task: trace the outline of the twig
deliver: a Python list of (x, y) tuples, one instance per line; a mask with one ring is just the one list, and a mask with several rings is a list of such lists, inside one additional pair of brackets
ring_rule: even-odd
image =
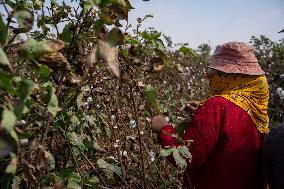
[(14, 40), (18, 35), (18, 33), (17, 33), (8, 41), (7, 45), (4, 46), (4, 51), (6, 51), (9, 46), (9, 44), (13, 42)]
[(72, 37), (69, 48), (72, 49), (72, 46), (75, 38), (75, 34), (77, 29), (79, 25), (80, 19), (82, 18), (84, 11), (84, 7), (81, 11), (81, 12), (77, 21), (75, 25), (75, 28), (72, 34)]
[(1, 0), (1, 2), (3, 5), (5, 10), (9, 17), (10, 14), (4, 1), (5, 0)]
[(96, 173), (97, 174), (99, 178), (102, 182), (104, 186), (107, 186), (107, 183), (105, 181), (100, 175), (96, 168), (93, 164), (84, 153), (83, 151), (82, 154), (84, 158), (89, 164)]
[(51, 123), (51, 115), (52, 114), (48, 113), (48, 120), (47, 125), (45, 129), (44, 135), (43, 135), (41, 143), (43, 144), (45, 141), (47, 137), (47, 134), (49, 130)]
[[(121, 146), (118, 146), (117, 151), (117, 156), (118, 156), (121, 167), (122, 175), (123, 182), (125, 180), (126, 176), (125, 166), (124, 166), (121, 154), (120, 155), (120, 151), (122, 151), (120, 147)], [(114, 126), (112, 125), (114, 124), (110, 124), (110, 126), (111, 126), (114, 137), (115, 142), (117, 139), (117, 137)], [(109, 111), (108, 112), (110, 115)]]
[(110, 188), (102, 186), (103, 185), (98, 185), (100, 188), (105, 189), (110, 189)]
[[(164, 179), (157, 166), (155, 162), (154, 161), (152, 162), (148, 165), (148, 167), (152, 164), (153, 164), (155, 169), (156, 169), (159, 175), (160, 178), (162, 178), (160, 179), (164, 181)], [(144, 148), (147, 153), (148, 157), (150, 157), (150, 154), (149, 150), (148, 150), (146, 145), (144, 141), (143, 144)]]
[[(51, 10), (51, 15), (50, 16), (52, 17), (53, 21), (53, 23), (55, 27), (57, 34), (57, 38), (59, 35), (59, 30), (57, 24), (56, 22), (55, 24), (54, 16), (54, 12), (52, 7), (50, 8)], [(49, 15), (50, 13), (48, 9)]]
[(12, 18), (12, 14), (14, 13), (11, 14), (8, 10), (8, 9), (4, 0), (1, 0), (1, 1), (8, 16), (7, 19), (7, 27), (8, 29)]
[(82, 174), (79, 168), (78, 162), (77, 161), (75, 157), (72, 149), (70, 145), (69, 144), (69, 149), (71, 153), (71, 155), (75, 164), (75, 166), (80, 175), (81, 177), (82, 175)]
[(139, 146), (140, 153), (141, 159), (141, 163), (143, 174), (144, 188), (146, 189), (148, 188), (147, 185), (146, 173), (144, 157), (142, 143), (142, 139), (140, 131), (140, 125), (137, 112), (136, 107), (135, 100), (133, 94), (132, 87), (130, 84), (130, 95), (132, 106), (132, 107), (134, 114), (137, 127), (138, 134)]
[[(121, 150), (119, 146), (116, 151), (117, 151), (117, 155), (121, 166), (122, 177), (121, 177), (123, 182), (127, 184), (125, 181), (126, 175), (125, 169), (122, 158), (120, 152)], [(106, 121), (100, 113), (100, 118), (112, 128), (112, 130), (114, 137), (115, 142), (117, 138), (117, 137), (114, 129), (112, 124), (110, 124), (107, 120)]]

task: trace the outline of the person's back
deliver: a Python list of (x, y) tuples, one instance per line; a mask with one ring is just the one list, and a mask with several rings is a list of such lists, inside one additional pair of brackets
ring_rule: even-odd
[[(260, 158), (260, 152), (262, 145), (263, 135), (256, 130), (255, 125), (248, 114), (242, 109), (233, 103), (226, 99), (221, 97), (212, 97), (203, 104), (196, 112), (190, 123), (188, 128), (185, 132), (185, 136), (183, 137), (185, 140), (190, 139), (194, 141), (192, 144), (191, 151), (193, 155), (193, 159), (189, 166), (188, 171), (191, 175), (191, 181), (194, 186), (199, 189), (241, 189), (258, 189), (263, 188), (263, 180), (260, 174), (260, 161), (256, 161)], [(184, 188), (189, 188), (188, 181), (185, 181)], [(204, 132), (203, 136), (199, 135)], [(211, 150), (210, 146), (214, 146)], [(207, 122), (209, 124), (203, 124)]]
[(266, 171), (268, 182), (270, 189), (284, 189), (284, 122), (277, 127), (272, 129), (269, 134), (265, 137), (265, 142), (263, 148), (263, 154), (264, 166)]
[[(192, 154), (192, 160), (189, 164), (185, 176), (184, 188), (190, 188), (189, 181), (197, 189), (263, 189), (264, 187), (260, 164), (261, 156), (260, 152), (262, 147), (263, 135), (269, 132), (267, 108), (269, 97), (268, 84), (264, 72), (260, 67), (251, 46), (245, 43), (234, 42), (230, 42), (216, 48), (212, 61), (209, 66), (212, 70), (208, 72), (206, 76), (209, 81), (210, 90), (212, 97), (202, 102), (192, 117), (182, 137), (184, 141), (193, 140), (189, 150)], [(158, 137), (162, 146), (177, 146), (181, 144), (171, 135), (176, 133), (175, 128), (159, 115), (152, 119), (152, 125), (153, 131), (158, 132)]]

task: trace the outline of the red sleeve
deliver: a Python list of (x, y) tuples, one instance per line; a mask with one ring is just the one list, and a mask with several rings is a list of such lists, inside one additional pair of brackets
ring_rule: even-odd
[(158, 134), (158, 140), (161, 146), (162, 145), (163, 147), (168, 146), (178, 146), (176, 142), (176, 139), (171, 135), (175, 135), (176, 133), (176, 129), (170, 124), (168, 124), (166, 125), (160, 129), (160, 132)]
[[(219, 137), (220, 129), (223, 124), (222, 123), (224, 116), (224, 103), (223, 98), (219, 97), (213, 97), (208, 100), (201, 106), (197, 109), (190, 122), (183, 136), (182, 135), (183, 140), (194, 140), (190, 147), (190, 151), (192, 154), (192, 161), (189, 165), (191, 170), (195, 170), (199, 168), (206, 159), (211, 151), (217, 143)], [(176, 139), (168, 135), (165, 136), (164, 131), (175, 134), (176, 130), (170, 125), (165, 125), (161, 130), (158, 136), (159, 141), (162, 146), (178, 146)]]

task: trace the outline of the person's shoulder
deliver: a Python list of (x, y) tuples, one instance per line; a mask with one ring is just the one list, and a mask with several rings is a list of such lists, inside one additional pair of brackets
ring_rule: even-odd
[(202, 102), (201, 103), (198, 108), (197, 110), (202, 111), (200, 112), (206, 111), (225, 110), (227, 106), (226, 103), (227, 105), (226, 99), (222, 97), (217, 96), (213, 96), (211, 97), (206, 100)]
[(216, 105), (221, 106), (226, 104), (227, 103), (227, 99), (224, 98), (220, 96), (213, 96), (207, 99), (207, 100), (202, 103), (202, 105), (207, 106)]

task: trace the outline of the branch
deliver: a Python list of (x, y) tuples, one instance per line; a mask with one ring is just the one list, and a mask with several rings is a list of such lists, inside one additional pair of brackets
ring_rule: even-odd
[(5, 52), (7, 49), (14, 40), (18, 35), (18, 33), (17, 33), (15, 34), (14, 35), (8, 42), (4, 47), (5, 48), (3, 48)]
[(107, 186), (107, 184), (103, 178), (101, 177), (100, 173), (99, 173), (94, 165), (88, 158), (84, 153), (83, 151), (82, 154), (84, 158), (89, 164), (96, 173), (97, 174), (99, 178), (102, 182), (104, 186)]
[(55, 23), (54, 17), (54, 13), (53, 8), (49, 8), (51, 9), (51, 15), (48, 8), (49, 15), (52, 17), (54, 27), (55, 27), (57, 35), (57, 39), (59, 35), (59, 30), (57, 24), (58, 23)]
[(146, 189), (148, 188), (147, 185), (146, 173), (144, 157), (142, 143), (142, 137), (140, 131), (141, 131), (140, 129), (140, 125), (137, 112), (136, 107), (135, 101), (133, 93), (132, 87), (130, 84), (130, 96), (132, 105), (132, 109), (135, 117), (135, 122), (136, 120), (138, 134), (139, 146), (140, 153), (141, 159), (141, 164), (143, 173), (144, 187)]

